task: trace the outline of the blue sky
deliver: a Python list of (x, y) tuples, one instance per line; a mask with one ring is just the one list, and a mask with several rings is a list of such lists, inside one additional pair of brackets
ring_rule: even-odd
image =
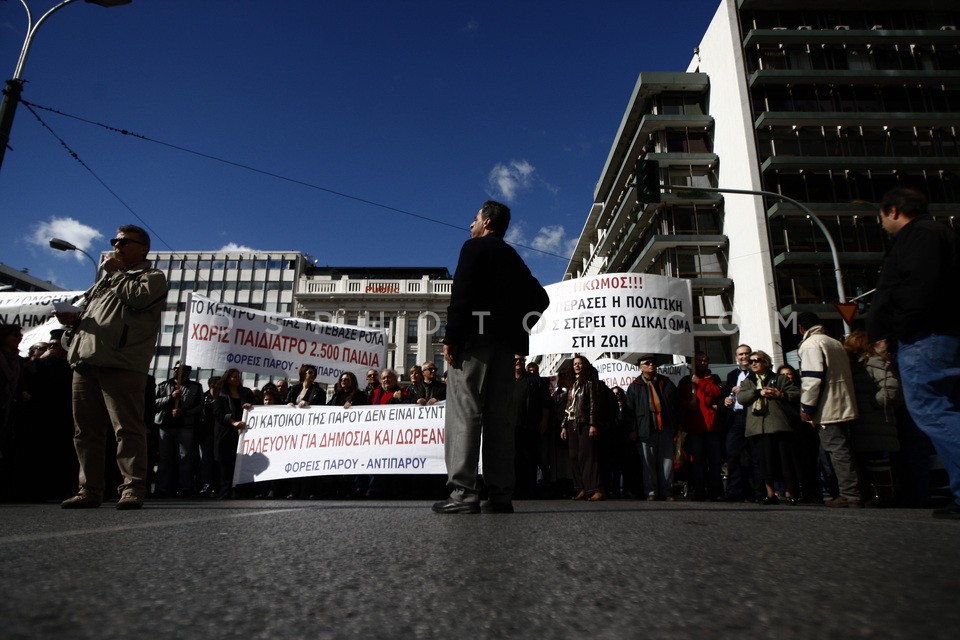
[[(507, 201), (513, 211), (512, 239), (555, 255), (568, 256), (592, 203), (593, 191), (640, 71), (683, 71), (720, 1), (716, 0), (635, 1), (392, 1), (136, 0), (131, 4), (108, 9), (82, 2), (63, 8), (38, 29), (25, 68), (23, 99), (82, 119), (140, 134), (158, 142), (118, 134), (81, 120), (38, 110), (50, 133), (24, 105), (20, 105), (0, 175), (0, 209), (8, 230), (0, 240), (0, 262), (73, 290), (88, 287), (94, 270), (85, 256), (51, 250), (46, 240), (58, 235), (96, 255), (120, 223), (148, 224), (156, 250), (214, 250), (233, 246), (259, 250), (301, 250), (328, 266), (444, 266), (453, 271), (469, 223), (485, 198)], [(26, 12), (17, 0), (0, 1), (0, 74), (11, 77), (26, 30)], [(561, 279), (567, 260), (520, 248), (535, 275), (546, 285)], [(55, 1), (27, 0), (37, 20)], [(192, 150), (233, 164), (191, 154), (175, 147)], [(59, 137), (91, 171), (68, 154)]]

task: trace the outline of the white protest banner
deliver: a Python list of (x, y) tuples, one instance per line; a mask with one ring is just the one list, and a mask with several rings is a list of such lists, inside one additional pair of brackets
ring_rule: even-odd
[(296, 373), (302, 364), (316, 365), (318, 383), (336, 383), (342, 372), (351, 371), (362, 380), (368, 368), (380, 369), (386, 362), (386, 338), (384, 330), (328, 323), (279, 315), (218, 302), (193, 292), (188, 299), (188, 309), (181, 360), (194, 367), (221, 369), (234, 367), (242, 371), (273, 376), (289, 376)]
[(83, 295), (84, 291), (58, 291), (54, 292), (0, 292), (0, 324), (19, 324), (23, 329), (24, 337), (20, 344), (20, 354), (26, 356), (30, 346), (38, 342), (50, 341), (49, 331), (61, 327), (53, 315), (55, 302), (69, 302)]
[(647, 352), (659, 354), (692, 354), (694, 349), (692, 297), (689, 280), (649, 274), (626, 273), (622, 274), (606, 274), (564, 281), (545, 287), (550, 297), (550, 305), (530, 332), (530, 355), (538, 355), (586, 352)]
[(657, 367), (657, 372), (661, 375), (666, 377), (671, 380), (674, 384), (678, 386), (681, 379), (691, 373), (690, 366), (686, 363), (676, 363), (674, 364), (668, 364)]
[[(640, 374), (640, 367), (614, 359), (602, 358), (593, 362), (601, 380), (610, 388), (618, 386), (625, 390)], [(687, 363), (664, 364), (656, 368), (657, 372), (671, 380), (676, 386), (683, 377), (690, 375), (690, 367)]]
[(597, 370), (600, 379), (610, 388), (617, 386), (626, 389), (640, 373), (640, 368), (636, 365), (629, 364), (615, 359), (604, 358), (596, 360), (592, 363)]
[(423, 406), (414, 404), (343, 407), (313, 406), (307, 408), (258, 406), (246, 413), (247, 428), (242, 432), (238, 447), (234, 479), (235, 484), (295, 477), (326, 475), (380, 474), (446, 474), (444, 455), (444, 424), (445, 402)]

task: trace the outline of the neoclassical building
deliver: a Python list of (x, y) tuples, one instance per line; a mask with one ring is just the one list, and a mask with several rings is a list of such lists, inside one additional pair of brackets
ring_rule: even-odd
[(407, 380), (406, 371), (413, 365), (432, 360), (441, 371), (445, 369), (442, 347), (452, 280), (446, 267), (330, 267), (308, 266), (301, 272), (295, 295), (295, 315), (321, 321), (386, 329), (388, 345), (386, 366), (397, 370), (403, 380)]

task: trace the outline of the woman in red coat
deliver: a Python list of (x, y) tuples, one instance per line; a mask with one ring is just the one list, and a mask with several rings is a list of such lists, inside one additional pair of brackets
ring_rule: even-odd
[(695, 357), (694, 373), (680, 380), (678, 390), (683, 410), (683, 427), (687, 434), (684, 447), (688, 455), (692, 457), (690, 478), (693, 500), (717, 499), (724, 495), (721, 472), (723, 437), (723, 419), (718, 419), (717, 410), (722, 400), (721, 379), (709, 370), (709, 356), (703, 352), (698, 352)]

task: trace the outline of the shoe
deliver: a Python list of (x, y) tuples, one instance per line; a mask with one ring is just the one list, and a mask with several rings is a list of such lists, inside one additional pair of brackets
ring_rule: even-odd
[(647, 501), (656, 501), (657, 497), (653, 495), (649, 495), (644, 499)]
[(588, 501), (601, 501), (605, 500), (605, 496), (603, 492), (599, 491), (595, 491), (588, 499)]
[(791, 506), (796, 506), (800, 504), (800, 499), (796, 497), (787, 497), (786, 500), (786, 504), (787, 504)]
[(848, 507), (853, 508), (863, 508), (863, 502), (859, 499), (848, 498), (844, 496), (839, 496), (830, 500), (827, 500), (822, 504), (827, 507), (842, 508)]
[(143, 499), (133, 494), (124, 494), (119, 500), (116, 505), (116, 510), (136, 510), (142, 508), (143, 504)]
[(435, 513), (446, 514), (477, 514), (481, 512), (481, 508), (479, 502), (467, 502), (451, 499), (433, 503), (432, 509)]
[(773, 496), (767, 496), (761, 499), (759, 503), (762, 505), (776, 505), (780, 504), (779, 498), (775, 495)]
[(205, 498), (210, 497), (213, 492), (212, 486), (209, 484), (204, 484), (199, 492), (199, 496)]
[(575, 501), (584, 500), (586, 497), (586, 493), (584, 490), (580, 490), (573, 498), (570, 498)]
[(953, 519), (960, 520), (960, 505), (955, 504), (942, 508), (934, 510), (932, 516), (939, 519)]
[(515, 512), (511, 501), (488, 501), (482, 506), (482, 511), (488, 513), (494, 513), (511, 514)]
[(61, 508), (66, 509), (78, 509), (99, 508), (101, 505), (101, 500), (95, 498), (89, 494), (85, 493), (78, 493), (77, 495), (65, 500), (61, 504)]
[(674, 496), (667, 496), (667, 497), (663, 499), (668, 502), (672, 502), (676, 500), (675, 499)]

